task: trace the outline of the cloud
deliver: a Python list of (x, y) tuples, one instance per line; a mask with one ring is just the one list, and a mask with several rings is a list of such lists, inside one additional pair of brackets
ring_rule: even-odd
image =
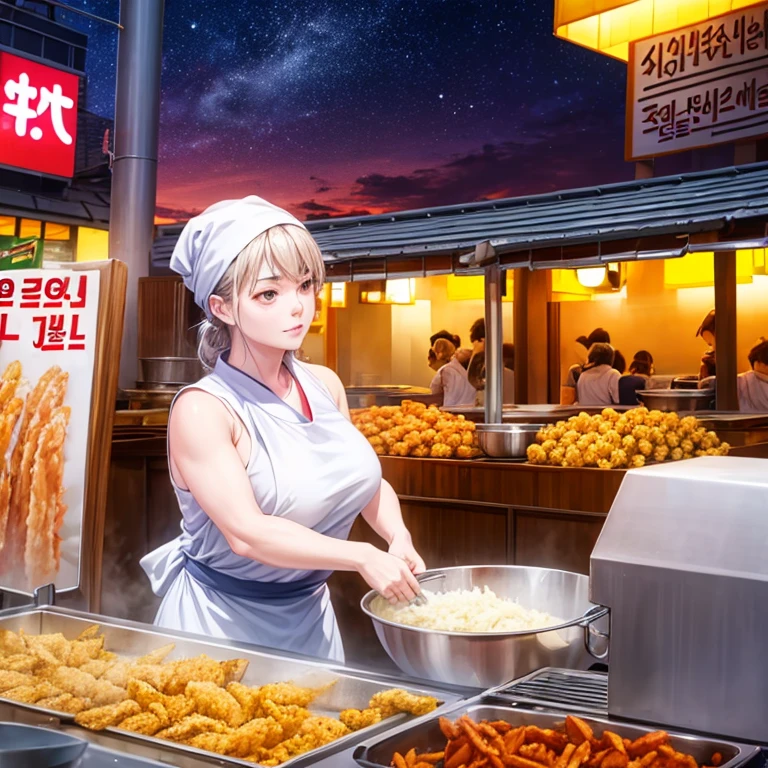
[(623, 161), (623, 116), (593, 114), (586, 107), (564, 114), (535, 114), (533, 109), (522, 127), (512, 132), (516, 138), (482, 145), (465, 153), (452, 155), (433, 167), (421, 167), (410, 172), (390, 175), (375, 171), (359, 176), (351, 187), (348, 204), (360, 203), (385, 210), (401, 210), (541, 193), (577, 186), (586, 186), (631, 178), (631, 166)]
[(318, 203), (314, 199), (294, 205), (294, 208), (312, 213), (339, 213), (340, 209), (335, 207)]
[(316, 176), (310, 176), (309, 180), (315, 182), (315, 194), (322, 194), (326, 192), (330, 191), (334, 188), (330, 184), (330, 182), (326, 180)]
[(165, 219), (172, 219), (178, 221), (186, 221), (202, 212), (201, 209), (196, 208), (186, 209), (188, 208), (157, 205), (155, 209), (155, 216)]

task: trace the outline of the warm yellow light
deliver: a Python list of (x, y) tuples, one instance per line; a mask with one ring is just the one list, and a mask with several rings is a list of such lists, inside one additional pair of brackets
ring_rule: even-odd
[(68, 225), (58, 224), (50, 222), (46, 222), (44, 236), (45, 240), (58, 241), (69, 241), (71, 236), (70, 232), (70, 228)]
[(624, 61), (628, 60), (630, 42), (704, 21), (714, 16), (756, 4), (754, 0), (555, 0), (554, 32), (556, 36), (582, 46)]
[(0, 235), (7, 236), (15, 236), (15, 227), (16, 221), (15, 217), (5, 216), (0, 216)]
[(346, 283), (341, 282), (339, 283), (331, 283), (331, 291), (330, 306), (333, 308), (346, 308)]
[(77, 233), (77, 245), (76, 262), (108, 260), (108, 250), (109, 234), (107, 230), (103, 230), (84, 227), (79, 227)]
[(385, 302), (393, 304), (410, 304), (414, 303), (415, 297), (415, 278), (404, 278), (406, 279), (387, 280), (385, 288)]
[[(449, 301), (484, 300), (485, 290), (485, 278), (481, 275), (459, 276), (451, 274), (447, 276), (447, 297)], [(502, 298), (502, 302), (512, 302), (514, 294), (514, 270), (506, 270), (506, 293)]]
[[(705, 253), (689, 254), (681, 258), (668, 259), (664, 261), (664, 286), (672, 289), (702, 287), (714, 287), (714, 253)], [(743, 284), (752, 282), (753, 268), (753, 259), (752, 252), (748, 250), (741, 250), (736, 252), (736, 262), (737, 282)]]
[(768, 249), (754, 249), (752, 252), (753, 270), (753, 274), (758, 275), (768, 275)]
[(605, 267), (594, 267), (590, 268), (585, 268), (577, 269), (576, 272), (578, 282), (583, 286), (589, 288), (596, 288), (602, 285), (606, 280), (607, 276)]
[(381, 303), (383, 294), (379, 291), (372, 291), (368, 292), (361, 292), (361, 297), (365, 297), (364, 298), (365, 303)]
[(23, 238), (34, 237), (40, 237), (42, 229), (42, 222), (38, 220), (22, 219), (20, 223), (20, 228), (19, 237)]

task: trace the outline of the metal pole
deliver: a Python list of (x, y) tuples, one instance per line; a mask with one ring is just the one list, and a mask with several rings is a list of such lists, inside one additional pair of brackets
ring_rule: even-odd
[(485, 366), (486, 370), (485, 387), (485, 422), (489, 424), (502, 424), (503, 387), (502, 326), (502, 308), (501, 281), (504, 276), (497, 263), (485, 267)]
[(156, 196), (162, 36), (164, 0), (121, 0), (120, 20), (123, 30), (119, 33), (114, 138), (114, 156), (111, 198), (109, 245), (110, 256), (124, 261), (129, 269), (119, 383), (122, 388), (135, 386), (137, 365), (137, 303), (139, 278), (148, 275), (153, 234)]

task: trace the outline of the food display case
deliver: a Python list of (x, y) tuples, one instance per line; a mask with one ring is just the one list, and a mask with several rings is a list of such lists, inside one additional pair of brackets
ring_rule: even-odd
[[(438, 709), (455, 703), (462, 697), (458, 692), (350, 668), (279, 651), (272, 651), (220, 639), (210, 640), (191, 634), (161, 629), (152, 626), (50, 606), (27, 606), (0, 611), (0, 630), (23, 631), (27, 637), (60, 633), (68, 640), (73, 640), (96, 624), (104, 637), (104, 650), (132, 663), (138, 663), (141, 656), (172, 643), (173, 648), (163, 662), (207, 657), (208, 661), (223, 662), (238, 659), (248, 663), (239, 682), (254, 688), (272, 683), (291, 682), (300, 687), (320, 690), (319, 695), (307, 706), (312, 717), (338, 718), (341, 711), (349, 708), (365, 709), (373, 694), (398, 687), (420, 696), (434, 696), (438, 701)], [(142, 733), (111, 727), (89, 730), (78, 725), (74, 714), (9, 699), (0, 691), (0, 720), (33, 725), (46, 725), (87, 741), (102, 750), (117, 750), (139, 759), (154, 760), (190, 768), (207, 765), (253, 765), (254, 762)], [(315, 765), (349, 751), (363, 739), (414, 718), (410, 715), (397, 713), (280, 763), (287, 766)]]
[(768, 742), (768, 555), (768, 466), (763, 459), (728, 457), (702, 457), (687, 461), (659, 464), (626, 473), (591, 557), (590, 600), (610, 608), (610, 672), (608, 682), (608, 711), (612, 715), (740, 739)]

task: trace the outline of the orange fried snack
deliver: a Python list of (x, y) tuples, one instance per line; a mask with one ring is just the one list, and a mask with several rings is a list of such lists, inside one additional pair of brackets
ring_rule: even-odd
[(185, 691), (185, 696), (194, 702), (197, 713), (222, 721), (233, 728), (242, 725), (246, 718), (241, 706), (235, 698), (224, 689), (211, 682), (198, 682), (192, 681), (187, 684)]
[[(555, 768), (700, 768), (693, 756), (677, 751), (669, 742), (669, 735), (662, 731), (653, 732), (631, 741), (610, 730), (604, 731), (600, 738), (596, 737), (590, 725), (579, 717), (567, 716), (563, 731), (532, 726), (513, 726), (502, 721), (490, 722), (475, 722), (465, 715), (453, 723), (444, 718), (439, 718), (439, 727), (446, 740), (445, 751), (419, 754), (413, 749), (404, 754), (394, 753), (391, 764), (395, 768), (427, 768), (442, 759), (443, 768)], [(722, 762), (722, 755), (714, 753), (709, 764), (714, 768)]]
[(4, 549), (6, 536), (6, 532), (10, 509), (11, 483), (11, 468), (5, 460), (16, 424), (21, 415), (24, 403), (22, 399), (15, 396), (21, 378), (22, 370), (19, 361), (14, 361), (6, 369), (0, 379), (0, 552)]
[(123, 721), (140, 713), (142, 708), (134, 701), (129, 699), (116, 704), (108, 705), (87, 710), (75, 715), (75, 722), (84, 727), (96, 731), (120, 725)]
[(64, 446), (71, 411), (70, 407), (59, 407), (52, 410), (50, 419), (40, 430), (37, 449), (33, 455), (28, 505), (27, 534), (25, 553), (25, 566), (28, 586), (34, 587), (50, 583), (54, 580), (59, 568), (60, 556), (60, 539), (58, 535), (66, 510), (63, 500)]

